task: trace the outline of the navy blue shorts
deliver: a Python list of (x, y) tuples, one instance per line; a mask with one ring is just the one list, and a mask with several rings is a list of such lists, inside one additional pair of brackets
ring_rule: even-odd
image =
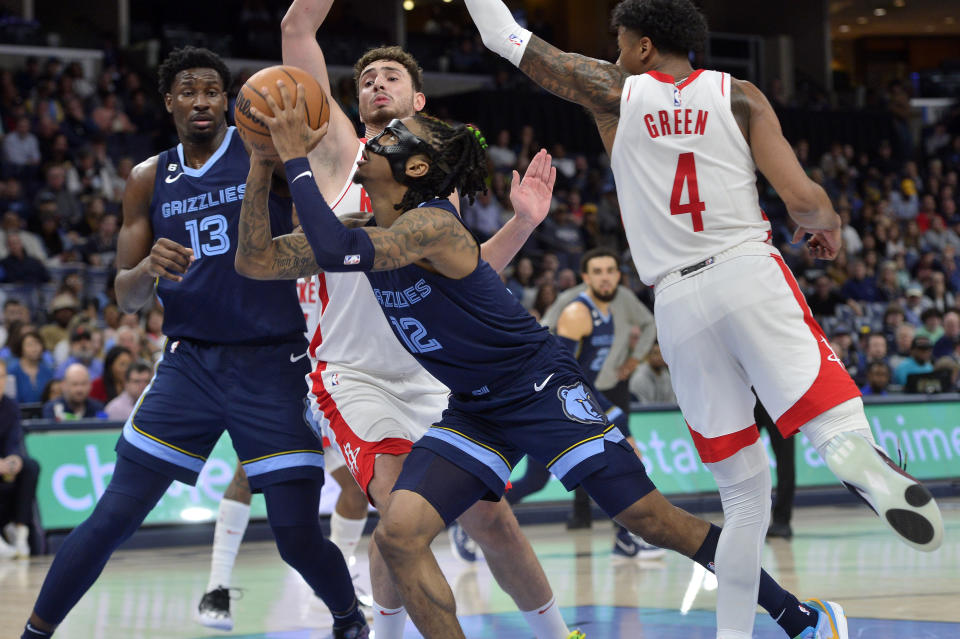
[[(548, 344), (504, 387), (495, 387), (489, 393), (476, 397), (454, 394), (441, 418), (414, 446), (429, 449), (483, 481), (490, 491), (489, 497), (500, 498), (514, 465), (526, 454), (540, 462), (570, 490), (577, 486), (583, 478), (605, 467), (608, 463), (604, 454), (605, 441), (632, 450), (621, 431), (612, 424), (597, 399), (597, 393), (585, 380), (579, 365), (562, 347)], [(403, 471), (397, 486), (404, 486)]]
[(118, 453), (185, 483), (193, 485), (209, 454), (225, 429), (228, 433), (253, 489), (291, 479), (307, 478), (324, 481), (322, 444), (305, 420), (306, 375), (310, 368), (306, 341), (260, 346), (211, 345), (183, 340), (168, 340), (154, 376), (127, 421), (117, 445)]

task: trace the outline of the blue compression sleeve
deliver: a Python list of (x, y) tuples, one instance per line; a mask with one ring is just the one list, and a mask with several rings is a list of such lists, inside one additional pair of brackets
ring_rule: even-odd
[(307, 157), (302, 157), (286, 161), (285, 166), (287, 178), (303, 231), (313, 251), (316, 262), (323, 270), (335, 272), (356, 271), (370, 271), (373, 267), (375, 250), (369, 235), (361, 229), (349, 229), (342, 224), (325, 201), (316, 184)]

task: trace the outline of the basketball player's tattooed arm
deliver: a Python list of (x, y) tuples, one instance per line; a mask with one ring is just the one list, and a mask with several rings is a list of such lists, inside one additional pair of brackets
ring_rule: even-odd
[(445, 210), (424, 207), (411, 210), (401, 215), (390, 227), (364, 227), (372, 242), (375, 251), (372, 271), (393, 270), (421, 260), (427, 261), (443, 275), (454, 278), (466, 277), (476, 268), (479, 257), (479, 249), (475, 239), (455, 217)]
[(810, 252), (815, 258), (833, 260), (841, 248), (841, 228), (840, 219), (824, 189), (807, 176), (790, 145), (784, 137), (776, 113), (762, 92), (749, 82), (734, 80), (731, 95), (732, 102), (738, 90), (743, 94), (741, 99), (749, 105), (748, 132), (747, 136), (756, 166), (771, 184), (784, 203), (790, 216), (798, 226), (794, 238), (795, 243), (801, 240), (808, 234), (812, 235), (807, 245)]
[(235, 259), (235, 267), (238, 273), (253, 279), (265, 280), (294, 279), (311, 276), (320, 272), (307, 239), (302, 233), (293, 233), (273, 238), (271, 232), (269, 210), (269, 195), (275, 162), (256, 156), (252, 156), (238, 227), (238, 244)]
[(520, 70), (542, 87), (560, 97), (584, 106), (592, 112), (605, 143), (609, 140), (611, 146), (618, 122), (622, 89), (630, 74), (616, 64), (573, 53), (564, 52), (536, 36), (532, 35), (519, 66)]

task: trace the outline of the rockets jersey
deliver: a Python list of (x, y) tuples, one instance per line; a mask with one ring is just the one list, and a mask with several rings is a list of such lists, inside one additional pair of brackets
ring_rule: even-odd
[[(238, 236), (238, 224), (250, 159), (234, 127), (229, 127), (221, 145), (200, 169), (193, 169), (184, 164), (182, 144), (159, 153), (154, 189), (149, 210), (154, 239), (164, 237), (192, 249), (195, 259), (179, 283), (159, 278), (156, 291), (164, 307), (163, 333), (171, 337), (226, 344), (260, 343), (299, 338), (304, 330), (304, 320), (297, 303), (295, 284), (291, 281), (255, 281), (236, 273), (234, 262)], [(269, 202), (271, 228), (276, 236), (292, 231), (292, 200), (271, 194)]]
[[(397, 342), (378, 305), (369, 281), (362, 272), (319, 273), (308, 280), (298, 280), (300, 300), (307, 323), (310, 355), (316, 362), (350, 368), (393, 377), (418, 371), (421, 367)], [(361, 186), (353, 182), (352, 171), (342, 190), (331, 204), (331, 208), (339, 215), (372, 211), (371, 201)], [(360, 142), (356, 157), (358, 161), (364, 145)]]
[[(454, 393), (483, 396), (502, 380), (513, 380), (524, 366), (552, 336), (528, 313), (508, 290), (490, 265), (481, 259), (473, 273), (455, 280), (411, 264), (395, 270), (367, 272), (375, 297), (398, 339), (425, 369)], [(460, 219), (453, 205), (447, 199), (438, 199), (420, 205), (447, 210)]]
[(614, 174), (624, 227), (639, 277), (650, 286), (670, 272), (697, 263), (747, 241), (768, 241), (771, 227), (759, 207), (754, 160), (731, 110), (731, 75), (715, 71), (696, 70), (676, 86), (671, 76), (654, 71), (629, 77), (622, 90), (619, 124), (611, 155), (611, 167)]
[(593, 328), (592, 333), (583, 337), (577, 347), (576, 358), (584, 371), (586, 380), (593, 385), (608, 355), (614, 339), (614, 327), (612, 313), (603, 314), (597, 307), (587, 293), (583, 292), (572, 303), (581, 303), (587, 306), (590, 311)]

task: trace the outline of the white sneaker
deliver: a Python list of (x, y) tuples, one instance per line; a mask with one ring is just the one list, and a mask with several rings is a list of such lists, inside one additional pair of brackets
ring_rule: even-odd
[(30, 558), (29, 533), (29, 528), (23, 524), (17, 524), (10, 522), (3, 529), (4, 535), (9, 543), (12, 545), (15, 552), (15, 558)]
[(0, 538), (0, 559), (11, 559), (16, 557), (17, 553), (15, 548), (7, 543), (1, 536)]
[(895, 464), (888, 456), (862, 436), (855, 433), (841, 433), (828, 442), (825, 461), (832, 472), (846, 485), (849, 490), (861, 498), (908, 545), (920, 551), (932, 552), (941, 546), (944, 530), (941, 513), (931, 494), (921, 483)]

